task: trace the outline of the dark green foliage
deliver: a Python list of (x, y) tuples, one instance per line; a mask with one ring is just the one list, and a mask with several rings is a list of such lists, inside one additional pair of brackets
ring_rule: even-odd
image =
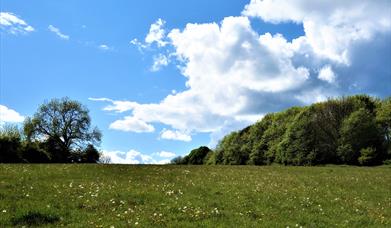
[(216, 148), (216, 153), (219, 154), (220, 158), (222, 155), (223, 161), (222, 159), (222, 164), (236, 165), (245, 165), (249, 157), (249, 153), (250, 149), (248, 145), (246, 144), (245, 140), (240, 137), (245, 135), (244, 131), (240, 132), (233, 132), (230, 134), (224, 137), (222, 141), (220, 142), (219, 147)]
[(40, 143), (36, 142), (31, 142), (29, 143), (24, 143), (24, 145), (22, 148), (22, 157), (24, 162), (33, 163), (46, 163), (50, 162), (50, 157), (46, 150), (44, 150), (42, 145)]
[(179, 156), (174, 158), (171, 160), (171, 164), (178, 164), (176, 165), (183, 164), (194, 165), (211, 164), (210, 160), (213, 159), (213, 151), (209, 149), (209, 148), (205, 146), (202, 146), (198, 148), (193, 150), (190, 153), (184, 157)]
[(390, 97), (381, 102), (380, 106), (379, 107), (376, 111), (376, 121), (378, 125), (382, 135), (383, 135), (385, 139), (384, 141), (384, 145), (383, 145), (386, 151), (386, 156), (389, 160), (391, 157), (391, 97)]
[(376, 149), (375, 149), (371, 147), (367, 147), (369, 148), (364, 148), (360, 150), (360, 157), (358, 159), (360, 165), (371, 165), (376, 164), (376, 160), (377, 156)]
[(202, 146), (196, 149), (192, 150), (188, 156), (188, 164), (196, 165), (200, 165), (204, 163), (204, 160), (205, 158), (211, 151), (208, 147), (204, 146)]
[(82, 158), (83, 162), (88, 163), (97, 163), (99, 161), (100, 155), (99, 151), (91, 144), (89, 144), (84, 151)]
[(379, 154), (372, 154), (374, 160), (381, 156), (382, 145), (382, 137), (376, 124), (374, 114), (368, 110), (360, 107), (360, 109), (352, 113), (349, 117), (345, 119), (341, 127), (340, 145), (350, 145), (351, 150), (345, 154), (341, 154), (342, 162), (349, 164), (358, 164), (358, 157), (360, 157), (360, 151), (365, 148), (369, 147), (373, 147), (375, 151), (379, 151)]
[(20, 162), (22, 161), (20, 151), (21, 145), (21, 136), (19, 131), (16, 126), (9, 125), (5, 125), (0, 128), (0, 163), (11, 163)]
[(222, 164), (239, 165), (244, 164), (261, 165), (275, 163), (290, 165), (344, 164), (363, 165), (375, 165), (380, 164), (384, 161), (391, 158), (391, 98), (381, 100), (365, 95), (358, 95), (333, 99), (306, 107), (294, 107), (282, 112), (267, 114), (264, 118), (253, 125), (249, 126), (242, 130), (228, 134), (220, 141), (209, 161), (210, 164)]
[(174, 158), (170, 161), (171, 164), (175, 164), (178, 165), (182, 164), (183, 158), (180, 156), (178, 156)]

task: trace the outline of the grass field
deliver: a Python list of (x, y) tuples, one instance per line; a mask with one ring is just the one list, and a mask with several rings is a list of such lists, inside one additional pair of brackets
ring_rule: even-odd
[(372, 227), (391, 227), (391, 167), (362, 168), (358, 167), (293, 167), (271, 166), (266, 167), (240, 166), (141, 166), (119, 165), (4, 165), (0, 166), (0, 227), (41, 225), (54, 227), (63, 226), (92, 227), (273, 227)]

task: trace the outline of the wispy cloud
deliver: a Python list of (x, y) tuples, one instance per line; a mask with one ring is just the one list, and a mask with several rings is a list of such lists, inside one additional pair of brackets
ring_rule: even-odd
[(49, 25), (48, 27), (49, 31), (50, 31), (54, 33), (60, 38), (65, 40), (69, 40), (70, 38), (70, 36), (68, 35), (63, 34), (60, 30), (59, 28), (52, 26), (54, 25)]
[(0, 12), (0, 25), (1, 29), (15, 35), (18, 34), (24, 34), (35, 31), (33, 27), (29, 25), (23, 20), (14, 14), (10, 12)]
[(104, 51), (111, 51), (114, 49), (106, 44), (101, 44), (97, 47), (101, 50)]
[(154, 56), (153, 60), (153, 64), (150, 70), (153, 72), (159, 71), (163, 66), (167, 66), (168, 65), (170, 61), (168, 57), (167, 56), (162, 54), (157, 54), (159, 55)]

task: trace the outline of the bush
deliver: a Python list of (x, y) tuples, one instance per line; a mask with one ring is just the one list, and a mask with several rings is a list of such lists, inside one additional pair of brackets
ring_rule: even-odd
[(360, 155), (361, 155), (358, 159), (360, 165), (374, 165), (376, 161), (377, 154), (375, 149), (371, 147), (367, 147), (369, 148), (364, 148), (360, 150)]

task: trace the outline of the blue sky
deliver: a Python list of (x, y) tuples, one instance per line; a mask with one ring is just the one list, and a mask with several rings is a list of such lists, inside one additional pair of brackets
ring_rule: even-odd
[(383, 98), (391, 95), (391, 3), (387, 1), (312, 1), (298, 0), (288, 1), (219, 1), (181, 1), (177, 0), (163, 1), (36, 1), (32, 3), (16, 0), (11, 1), (1, 0), (0, 101), (0, 122), (21, 122), (23, 117), (32, 115), (40, 104), (48, 99), (67, 96), (83, 103), (89, 108), (93, 123), (99, 127), (104, 135), (100, 149), (116, 163), (151, 163), (166, 162), (175, 155), (185, 155), (192, 149), (201, 145), (214, 146), (221, 137), (230, 131), (239, 129), (261, 118), (265, 113), (282, 110), (293, 105), (305, 105), (332, 97), (360, 93), (366, 93)]

